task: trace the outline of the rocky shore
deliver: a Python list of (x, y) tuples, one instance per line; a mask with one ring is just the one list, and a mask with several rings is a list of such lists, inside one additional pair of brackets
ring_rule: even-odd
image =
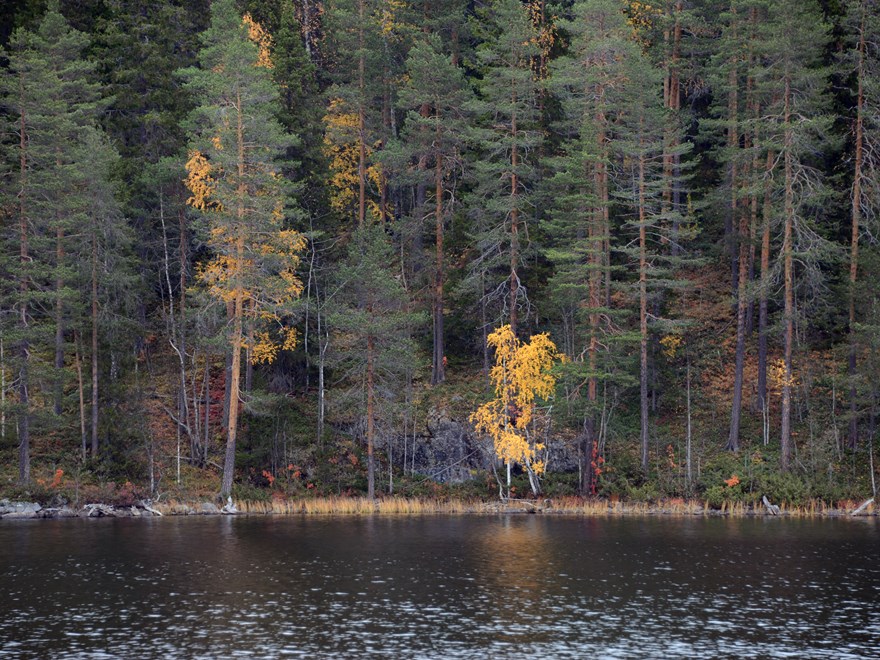
[(5, 499), (0, 501), (0, 519), (40, 519), (122, 517), (160, 517), (164, 515), (218, 515), (239, 513), (231, 503), (221, 507), (209, 502), (205, 502), (193, 505), (181, 505), (163, 513), (145, 501), (128, 506), (112, 505), (100, 503), (89, 503), (80, 508), (73, 507), (67, 504), (45, 507), (35, 502), (13, 502)]

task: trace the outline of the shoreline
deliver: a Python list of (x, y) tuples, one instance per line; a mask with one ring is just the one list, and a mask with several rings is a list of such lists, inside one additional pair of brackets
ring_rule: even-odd
[(241, 501), (220, 508), (214, 502), (197, 500), (158, 502), (142, 502), (120, 505), (101, 503), (88, 503), (80, 507), (68, 505), (45, 507), (35, 502), (13, 502), (0, 499), (0, 519), (18, 520), (88, 518), (145, 518), (171, 516), (321, 516), (344, 515), (367, 516), (462, 515), (536, 515), (598, 517), (703, 517), (866, 518), (878, 517), (878, 508), (871, 498), (854, 507), (834, 507), (821, 502), (812, 502), (809, 506), (787, 507), (783, 504), (774, 509), (742, 503), (723, 504), (720, 508), (713, 508), (703, 501), (665, 501), (651, 503), (565, 498), (561, 500), (453, 501), (407, 498), (381, 498), (324, 497), (293, 500)]

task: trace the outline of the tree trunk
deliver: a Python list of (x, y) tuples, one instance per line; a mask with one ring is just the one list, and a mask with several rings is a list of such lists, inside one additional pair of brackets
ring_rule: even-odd
[(55, 318), (55, 346), (54, 365), (55, 371), (54, 414), (59, 417), (62, 413), (63, 393), (64, 346), (64, 317), (63, 292), (64, 282), (61, 275), (64, 258), (64, 232), (59, 223), (56, 232), (56, 266), (57, 270), (56, 285)]
[(374, 432), (375, 434), (374, 421), (375, 406), (374, 397), (374, 353), (375, 349), (374, 340), (374, 336), (369, 335), (367, 345), (367, 379), (366, 383), (367, 393), (367, 457), (368, 479), (368, 498), (372, 501), (375, 497), (375, 470), (374, 447)]
[[(227, 438), (221, 487), (221, 496), (225, 498), (231, 495), (233, 482), (240, 394), (239, 390), (241, 366), (241, 356), (243, 332), (243, 288), (238, 284), (235, 292), (234, 315), (233, 324), (231, 377), (229, 385), (229, 414), (227, 428)], [(236, 271), (240, 271), (243, 252), (243, 237), (239, 237), (236, 253)], [(236, 272), (236, 277), (240, 279), (240, 272)]]
[(767, 335), (768, 321), (768, 290), (770, 283), (770, 222), (772, 213), (770, 176), (775, 158), (774, 152), (770, 150), (767, 155), (765, 171), (764, 196), (762, 214), (761, 265), (761, 279), (759, 293), (759, 326), (758, 375), (757, 391), (758, 405), (763, 414), (767, 414), (769, 407), (769, 402), (767, 392), (767, 363), (768, 339)]
[[(224, 388), (223, 411), (222, 428), (228, 427), (230, 410), (232, 371), (232, 352), (228, 346), (224, 356)], [(230, 300), (226, 305), (227, 319), (233, 320), (234, 316), (234, 303)]]
[(98, 345), (98, 262), (97, 227), (94, 227), (92, 237), (91, 272), (91, 378), (91, 453), (93, 458), (97, 456), (99, 448), (98, 435), (99, 409), (99, 383), (98, 368), (99, 364)]
[[(518, 321), (517, 304), (519, 281), (518, 275), (519, 249), (519, 229), (518, 222), (519, 218), (518, 199), (518, 185), (517, 168), (519, 164), (518, 146), (516, 142), (517, 136), (517, 120), (515, 110), (511, 119), (511, 133), (514, 141), (512, 146), (511, 157), (512, 174), (511, 179), (511, 210), (510, 214), (511, 232), (510, 261), (510, 322), (512, 333), (516, 336)], [(516, 92), (513, 96), (513, 102), (516, 103)]]
[(252, 391), (253, 383), (253, 350), (255, 338), (255, 330), (254, 326), (255, 320), (255, 310), (256, 302), (252, 297), (248, 303), (247, 340), (245, 354), (246, 359), (245, 364), (245, 374), (244, 393), (249, 396)]
[[(30, 483), (30, 455), (29, 451), (30, 429), (29, 371), (28, 312), (28, 302), (29, 282), (27, 273), (30, 262), (28, 236), (28, 223), (26, 214), (28, 153), (27, 127), (24, 109), (20, 113), (20, 156), (19, 225), (19, 284), (20, 302), (19, 325), (21, 332), (21, 338), (18, 349), (20, 358), (18, 378), (19, 408), (18, 416), (19, 460), (19, 484), (26, 485)], [(20, 77), (21, 95), (23, 99), (23, 81)]]
[(638, 200), (639, 208), (639, 291), (640, 313), (640, 425), (641, 467), (646, 474), (648, 470), (648, 341), (647, 316), (647, 257), (646, 206), (645, 157), (643, 145), (639, 155), (639, 196)]
[(856, 306), (855, 297), (858, 269), (859, 238), (861, 215), (861, 189), (864, 139), (863, 135), (864, 93), (864, 63), (866, 43), (865, 38), (865, 17), (866, 9), (863, 2), (859, 32), (857, 79), (858, 86), (856, 114), (854, 175), (852, 195), (851, 232), (851, 243), (849, 273), (849, 337), (850, 341), (848, 361), (848, 369), (850, 381), (849, 396), (850, 417), (848, 442), (851, 449), (855, 449), (858, 443), (858, 419), (856, 382), (857, 352), (855, 329), (856, 318), (855, 313)]
[(488, 389), (490, 381), (489, 380), (490, 369), (489, 360), (488, 335), (488, 322), (486, 305), (485, 272), (481, 265), (480, 278), (480, 311), (482, 350), (482, 366), (484, 385)]
[(358, 89), (359, 93), (358, 104), (358, 128), (359, 156), (358, 169), (359, 191), (358, 224), (362, 227), (365, 221), (366, 211), (366, 140), (365, 117), (365, 70), (364, 37), (365, 24), (364, 9), (364, 0), (358, 0), (358, 13), (359, 19), (358, 24), (359, 42), (358, 65)]
[[(438, 152), (435, 157), (435, 232), (436, 254), (434, 303), (433, 316), (433, 349), (432, 384), (439, 384), (445, 380), (444, 316), (443, 312), (444, 300), (444, 226), (443, 203), (443, 156)], [(437, 142), (439, 146), (439, 123), (437, 133)], [(439, 122), (439, 115), (435, 118)]]
[(747, 311), (748, 259), (749, 234), (747, 208), (740, 211), (738, 227), (738, 272), (737, 295), (736, 332), (735, 365), (735, 373), (729, 434), (726, 450), (735, 452), (739, 450), (739, 430), (742, 407), (742, 394), (745, 353), (746, 315)]
[(242, 277), (245, 255), (244, 223), (245, 219), (245, 200), (248, 193), (245, 178), (245, 164), (243, 122), (241, 100), (238, 96), (235, 107), (237, 112), (238, 186), (237, 215), (239, 221), (238, 234), (235, 247), (233, 281), (234, 287), (233, 325), (230, 379), (227, 385), (229, 396), (229, 410), (227, 426), (227, 438), (221, 487), (221, 497), (231, 497), (235, 464), (235, 454), (240, 396), (241, 357), (243, 338), (244, 292)]
[(75, 354), (75, 362), (77, 377), (80, 426), (81, 453), (82, 461), (85, 462), (87, 458), (88, 446), (87, 447), (88, 438), (86, 424), (84, 382), (82, 368), (82, 354), (78, 335), (74, 330)]
[(791, 93), (790, 80), (787, 76), (785, 82), (784, 113), (785, 134), (784, 139), (784, 168), (785, 190), (783, 251), (784, 269), (784, 368), (782, 388), (781, 431), (781, 467), (784, 472), (790, 468), (791, 448), (791, 393), (793, 381), (792, 372), (792, 352), (794, 336), (793, 328), (794, 314), (792, 258), (792, 235), (794, 219), (794, 189), (792, 156), (793, 140), (790, 112)]

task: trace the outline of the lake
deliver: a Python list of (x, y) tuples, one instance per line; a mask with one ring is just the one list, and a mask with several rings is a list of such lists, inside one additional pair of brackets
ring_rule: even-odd
[(2, 521), (0, 532), (0, 657), (252, 657), (384, 655), (414, 657), (692, 657), (697, 656), (880, 657), (880, 528), (876, 519), (581, 518), (534, 515), (489, 516), (407, 517), (191, 517), (183, 518)]

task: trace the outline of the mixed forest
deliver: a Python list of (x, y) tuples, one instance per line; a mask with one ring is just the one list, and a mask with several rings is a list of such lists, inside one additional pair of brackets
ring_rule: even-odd
[(829, 502), (868, 497), (875, 487), (880, 370), (880, 2), (864, 0), (5, 0), (0, 18), (0, 495), (51, 498), (156, 498), (208, 493), (256, 499), (339, 494), (468, 497), (567, 495), (629, 499), (697, 498), (710, 502)]

